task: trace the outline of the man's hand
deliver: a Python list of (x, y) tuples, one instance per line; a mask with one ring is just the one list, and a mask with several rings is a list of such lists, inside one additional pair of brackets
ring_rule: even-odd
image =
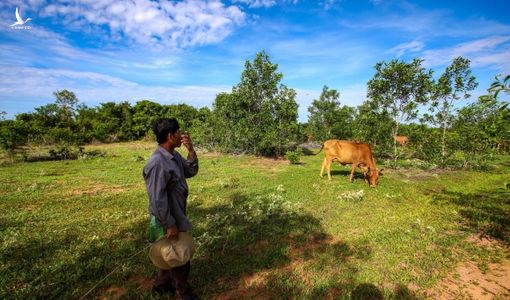
[(186, 130), (181, 136), (181, 141), (183, 145), (187, 148), (188, 152), (193, 151), (193, 146), (191, 138)]
[(176, 225), (173, 225), (173, 226), (167, 229), (165, 234), (166, 238), (171, 239), (178, 239), (179, 231)]
[(181, 143), (185, 146), (188, 151), (188, 159), (194, 159), (196, 156), (195, 150), (194, 150), (191, 138), (186, 130), (181, 136)]

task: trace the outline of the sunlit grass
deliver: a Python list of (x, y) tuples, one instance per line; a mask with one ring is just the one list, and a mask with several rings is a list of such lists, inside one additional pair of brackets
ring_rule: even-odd
[[(233, 298), (298, 299), (347, 298), (353, 293), (375, 290), (390, 298), (404, 294), (419, 297), (461, 261), (474, 261), (482, 267), (507, 255), (503, 248), (479, 246), (469, 241), (470, 236), (482, 234), (505, 243), (509, 243), (510, 195), (505, 186), (510, 174), (509, 157), (494, 162), (495, 167), (486, 172), (468, 171), (442, 172), (413, 169), (388, 170), (376, 188), (369, 188), (359, 174), (353, 184), (348, 181), (349, 168), (334, 165), (332, 181), (318, 176), (323, 155), (301, 157), (302, 164), (292, 165), (285, 161), (199, 152), (200, 173), (190, 181), (189, 213), (198, 247), (193, 263), (192, 283), (198, 293), (207, 299), (223, 294)], [(125, 260), (147, 245), (147, 196), (140, 171), (156, 146), (146, 143), (125, 143), (120, 144), (89, 146), (87, 150), (102, 150), (107, 156), (89, 159), (8, 164), (0, 168), (0, 225), (1, 235), (0, 298), (79, 298), (120, 264), (120, 269), (105, 280), (89, 296), (108, 295), (110, 286), (120, 287), (125, 298), (149, 298), (150, 281), (156, 271), (144, 253)]]

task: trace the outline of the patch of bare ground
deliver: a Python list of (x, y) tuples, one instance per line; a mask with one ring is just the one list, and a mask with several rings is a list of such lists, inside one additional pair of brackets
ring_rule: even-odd
[(241, 163), (241, 167), (254, 167), (264, 169), (265, 171), (269, 171), (273, 174), (277, 173), (277, 172), (282, 169), (278, 168), (283, 165), (288, 165), (289, 161), (283, 158), (274, 158), (256, 157), (242, 164)]
[[(454, 299), (474, 299), (478, 300), (501, 299), (510, 299), (510, 259), (504, 259), (497, 263), (489, 264), (487, 270), (483, 272), (474, 262), (465, 262), (458, 265), (448, 276), (444, 278), (433, 287), (427, 290), (425, 294), (428, 298), (433, 299), (445, 300)], [(472, 236), (467, 240), (481, 247), (492, 248), (503, 248), (505, 247), (494, 240)]]
[(73, 196), (92, 195), (96, 195), (106, 193), (121, 193), (126, 191), (130, 189), (132, 186), (126, 185), (111, 185), (99, 184), (95, 184), (85, 188), (75, 189), (69, 190), (66, 194), (66, 196)]
[(213, 158), (217, 158), (222, 156), (223, 155), (219, 152), (201, 152), (198, 154), (202, 157)]
[[(237, 282), (231, 284), (234, 288), (222, 293), (211, 296), (211, 299), (222, 300), (247, 299), (256, 299), (260, 300), (267, 299), (275, 299), (273, 292), (269, 286), (269, 282), (275, 273), (290, 274), (295, 278), (301, 280), (304, 285), (311, 285), (309, 278), (310, 277), (306, 270), (307, 261), (303, 258), (305, 252), (322, 251), (326, 248), (343, 242), (335, 239), (329, 236), (311, 236), (306, 243), (296, 244), (290, 236), (286, 241), (290, 245), (289, 256), (289, 262), (282, 266), (269, 270), (262, 270), (255, 273), (242, 276)], [(260, 241), (248, 249), (248, 253), (256, 254), (261, 253), (268, 243), (267, 241)], [(335, 299), (335, 295), (340, 294), (336, 288), (332, 288), (328, 293), (327, 299)], [(222, 285), (230, 283), (222, 282)]]
[(289, 163), (287, 159), (281, 158), (269, 158), (261, 157), (257, 157), (247, 163), (250, 165), (260, 166), (267, 167), (272, 167), (276, 165), (286, 165)]
[(413, 180), (417, 181), (426, 180), (433, 178), (437, 178), (441, 175), (446, 173), (450, 171), (437, 169), (431, 170), (408, 169), (385, 169), (383, 174), (393, 174), (397, 175), (401, 178), (404, 178), (408, 180)]

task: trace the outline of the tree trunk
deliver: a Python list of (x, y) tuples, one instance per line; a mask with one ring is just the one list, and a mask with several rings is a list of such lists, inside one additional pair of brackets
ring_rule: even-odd
[(446, 149), (445, 150), (446, 144), (445, 146), (446, 136), (446, 123), (444, 123), (443, 126), (442, 139), (441, 141), (442, 145), (442, 149), (441, 164), (444, 168), (445, 163)]
[(396, 126), (393, 132), (393, 136), (392, 137), (394, 144), (394, 166), (396, 169), (397, 163), (397, 157), (398, 159), (397, 150), (397, 142), (395, 138), (397, 136), (399, 127), (399, 124), (400, 123), (396, 122)]

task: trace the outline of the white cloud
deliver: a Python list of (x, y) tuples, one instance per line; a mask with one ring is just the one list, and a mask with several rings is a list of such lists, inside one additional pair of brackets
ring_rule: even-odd
[(124, 37), (138, 44), (166, 47), (177, 47), (181, 48), (198, 45), (217, 43), (229, 35), (235, 27), (243, 24), (246, 16), (237, 6), (225, 6), (221, 1), (215, 0), (198, 1), (188, 0), (177, 2), (159, 2), (147, 0), (127, 1), (108, 0), (98, 1), (87, 0), (83, 1), (69, 1), (61, 0), (53, 2), (42, 8), (41, 17), (47, 17), (60, 18), (65, 25), (73, 26), (79, 24), (76, 30), (84, 25), (94, 25), (98, 31), (103, 26), (107, 27), (112, 37)]
[(418, 40), (415, 40), (410, 42), (401, 44), (389, 50), (390, 53), (395, 53), (395, 54), (398, 58), (407, 52), (419, 52), (424, 48), (424, 44), (423, 42)]
[(44, 99), (53, 100), (52, 94), (55, 90), (68, 89), (76, 93), (79, 100), (93, 107), (101, 102), (114, 101), (129, 101), (133, 103), (139, 100), (146, 99), (161, 103), (185, 103), (199, 107), (211, 105), (218, 93), (231, 91), (231, 87), (223, 86), (197, 86), (187, 85), (170, 87), (164, 86), (146, 86), (111, 76), (92, 72), (80, 72), (63, 69), (43, 69), (27, 67), (0, 67), (0, 94), (7, 98)]
[(324, 8), (325, 10), (329, 10), (333, 8), (334, 8), (334, 7), (338, 1), (336, 0), (325, 0), (323, 6), (324, 4)]
[(510, 40), (510, 35), (505, 36), (490, 36), (490, 37), (460, 44), (453, 47), (436, 50), (428, 50), (423, 52), (423, 56), (426, 66), (439, 66), (449, 64), (455, 57), (462, 56), (472, 60), (472, 67), (480, 67), (491, 66), (501, 70), (510, 70), (510, 45), (507, 44)]
[(235, 0), (234, 2), (238, 3), (242, 3), (247, 5), (248, 7), (253, 8), (267, 7), (266, 8), (276, 5), (276, 1), (274, 0)]

